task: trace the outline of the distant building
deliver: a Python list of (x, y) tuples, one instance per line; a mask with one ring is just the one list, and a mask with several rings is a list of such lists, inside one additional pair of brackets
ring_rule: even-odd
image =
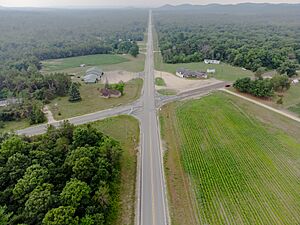
[(296, 84), (295, 85), (299, 83), (299, 80), (297, 79), (293, 79), (292, 82), (292, 84)]
[(101, 79), (104, 74), (102, 70), (98, 68), (94, 67), (90, 69), (89, 68), (86, 72), (86, 75), (84, 76), (82, 80), (86, 83), (96, 83), (101, 80)]
[(215, 60), (205, 59), (204, 62), (206, 64), (219, 64), (222, 63), (218, 60)]
[(197, 71), (193, 71), (182, 68), (180, 68), (176, 70), (176, 75), (182, 78), (191, 78), (206, 79), (208, 77), (207, 74), (208, 73)]
[(216, 69), (207, 69), (207, 73), (215, 73), (216, 71)]
[(263, 77), (263, 79), (272, 79), (273, 78), (272, 75), (265, 75), (261, 77)]
[(82, 68), (86, 66), (86, 64), (81, 64), (80, 67)]
[(17, 99), (19, 98), (7, 98), (9, 99), (0, 100), (0, 107), (6, 107), (10, 105), (19, 104), (23, 103), (22, 102), (22, 99), (21, 98)]

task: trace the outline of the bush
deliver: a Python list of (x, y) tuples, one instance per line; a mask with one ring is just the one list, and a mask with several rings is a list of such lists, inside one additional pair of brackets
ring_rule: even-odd
[(241, 78), (243, 79), (238, 79), (233, 85), (233, 87), (237, 89), (239, 91), (244, 93), (248, 93), (253, 95), (257, 97), (269, 97), (273, 96), (274, 93), (272, 84), (270, 80), (268, 79), (264, 79), (266, 80), (260, 79), (252, 80), (249, 78)]

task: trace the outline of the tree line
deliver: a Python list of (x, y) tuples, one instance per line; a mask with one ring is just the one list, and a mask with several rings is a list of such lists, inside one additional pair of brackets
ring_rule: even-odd
[(276, 75), (270, 79), (264, 79), (261, 77), (255, 79), (251, 79), (250, 77), (243, 78), (236, 80), (234, 84), (233, 85), (234, 88), (241, 92), (250, 94), (257, 97), (267, 98), (273, 96), (275, 91), (278, 92), (283, 92), (289, 89), (290, 87), (290, 82), (288, 76), (284, 75)]
[(0, 71), (0, 99), (16, 99), (6, 107), (0, 107), (0, 121), (4, 122), (9, 121), (17, 121), (23, 119), (28, 119), (30, 124), (35, 124), (42, 123), (46, 121), (45, 115), (42, 111), (43, 105), (48, 103), (55, 98), (65, 96), (68, 94), (72, 83), (69, 75), (62, 73), (57, 73), (44, 75), (35, 69), (34, 70), (28, 69), (28, 71), (22, 70), (20, 71), (16, 69), (5, 69)]
[(115, 218), (118, 208), (118, 199), (120, 176), (120, 158), (123, 153), (119, 143), (91, 126), (75, 127), (66, 122), (58, 130), (50, 126), (46, 134), (39, 136), (28, 138), (11, 135), (1, 136), (0, 141), (0, 218), (1, 224), (15, 225), (20, 224), (48, 224), (58, 225), (65, 224), (79, 224), (83, 225), (92, 224), (108, 224)]
[(273, 14), (263, 15), (258, 12), (255, 14), (243, 14), (234, 13), (230, 14), (212, 13), (198, 13), (198, 10), (190, 11), (181, 10), (179, 11), (159, 11), (154, 14), (155, 25), (158, 35), (159, 45), (164, 62), (169, 63), (181, 63), (198, 62), (202, 61), (206, 58), (219, 60), (254, 71), (261, 70), (279, 69), (281, 73), (285, 73), (291, 76), (295, 74), (300, 61), (300, 14)]

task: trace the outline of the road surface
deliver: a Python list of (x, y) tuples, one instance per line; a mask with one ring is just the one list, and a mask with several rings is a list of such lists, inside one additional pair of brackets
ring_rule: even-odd
[[(134, 103), (105, 110), (93, 113), (67, 119), (69, 122), (75, 125), (79, 125), (88, 123), (104, 119), (109, 117), (127, 114), (135, 115), (138, 111), (139, 112), (142, 105), (140, 101), (139, 99), (138, 101), (134, 102)], [(49, 124), (43, 124), (35, 126), (16, 131), (17, 134), (22, 135), (30, 136), (42, 134), (46, 132)], [(56, 127), (57, 127), (65, 120), (60, 120), (62, 121), (58, 121), (50, 123), (52, 125)]]
[(145, 74), (142, 101), (144, 105), (141, 120), (141, 129), (142, 135), (141, 142), (141, 146), (140, 183), (140, 199), (138, 207), (139, 207), (139, 225), (167, 225), (168, 223), (167, 203), (163, 170), (163, 161), (162, 152), (159, 133), (159, 129), (157, 117), (157, 111), (155, 103), (154, 67), (153, 45), (152, 26), (152, 12), (150, 11), (149, 15), (148, 36), (147, 51), (145, 65)]
[[(164, 181), (163, 158), (157, 113), (158, 108), (167, 103), (196, 96), (201, 96), (206, 94), (213, 90), (223, 88), (225, 83), (221, 82), (186, 92), (176, 96), (161, 96), (156, 94), (154, 82), (154, 58), (152, 28), (152, 13), (150, 10), (149, 17), (147, 51), (145, 63), (144, 84), (142, 97), (138, 100), (130, 104), (117, 107), (106, 110), (67, 119), (71, 124), (78, 125), (100, 120), (110, 117), (125, 114), (134, 116), (140, 120), (141, 140), (141, 149), (140, 153), (137, 190), (138, 194), (137, 209), (137, 218), (136, 223), (139, 225), (170, 225), (167, 203), (165, 182)], [(16, 132), (17, 134), (31, 136), (45, 133), (49, 124), (43, 124), (36, 126), (27, 128)], [(52, 121), (51, 125), (58, 127), (63, 121)]]

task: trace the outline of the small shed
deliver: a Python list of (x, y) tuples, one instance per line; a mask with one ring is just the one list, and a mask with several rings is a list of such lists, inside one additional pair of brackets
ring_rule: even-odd
[(216, 71), (216, 69), (207, 69), (207, 73), (215, 73)]

